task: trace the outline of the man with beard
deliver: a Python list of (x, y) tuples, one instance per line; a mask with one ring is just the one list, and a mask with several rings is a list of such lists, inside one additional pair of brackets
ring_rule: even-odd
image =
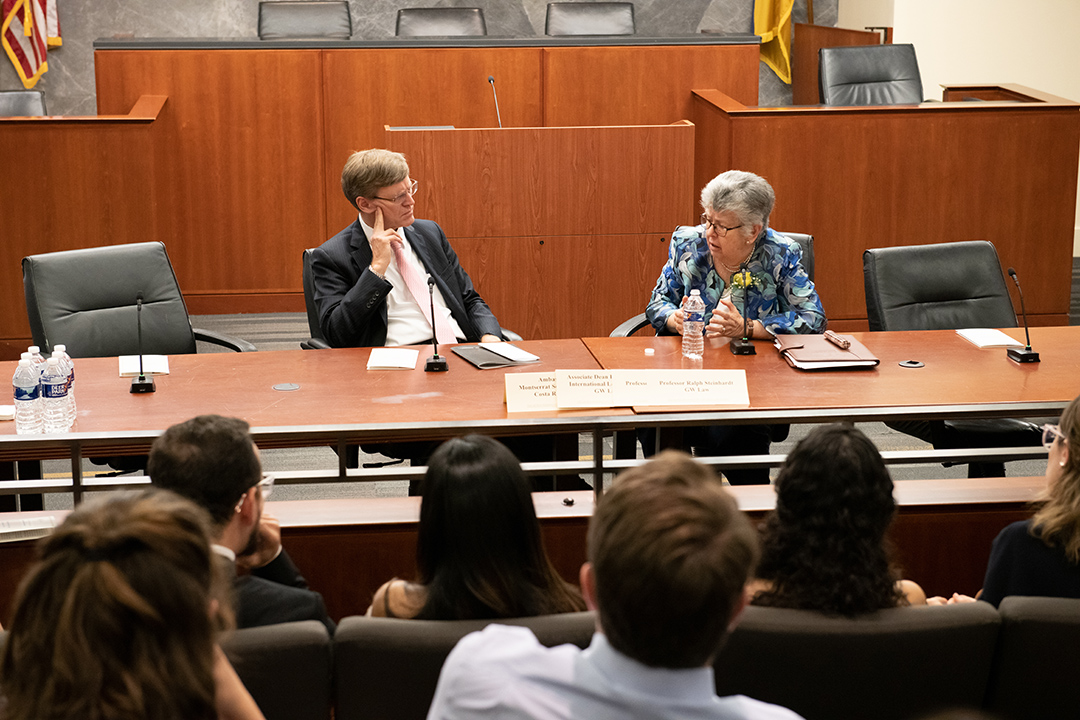
[(332, 635), (336, 625), (329, 618), (321, 595), (309, 589), (306, 581), (281, 545), (280, 526), (276, 518), (263, 512), (265, 500), (272, 488), (272, 477), (263, 475), (258, 450), (250, 437), (248, 423), (243, 420), (215, 415), (202, 415), (170, 427), (154, 442), (148, 459), (147, 472), (153, 484), (184, 496), (208, 511), (214, 523), (214, 550), (235, 574), (234, 593), (237, 627), (242, 628), (313, 619), (323, 622)]

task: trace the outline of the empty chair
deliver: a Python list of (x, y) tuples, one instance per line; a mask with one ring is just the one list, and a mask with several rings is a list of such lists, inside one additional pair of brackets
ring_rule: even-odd
[(545, 34), (549, 36), (588, 35), (632, 35), (636, 32), (633, 3), (627, 2), (557, 2), (548, 4), (546, 17)]
[(258, 36), (263, 40), (315, 38), (348, 39), (352, 36), (351, 12), (347, 1), (297, 0), (259, 2)]
[(255, 345), (241, 339), (191, 327), (187, 309), (164, 245), (158, 241), (56, 252), (25, 257), (22, 262), (24, 291), (29, 322), (34, 342), (48, 353), (56, 343), (66, 344), (68, 353), (75, 358), (138, 355), (137, 297), (142, 294), (142, 351), (156, 354), (181, 354), (196, 353), (196, 340), (217, 344), (235, 351), (255, 351)]
[(405, 37), (444, 36), (482, 36), (487, 34), (483, 10), (479, 8), (445, 7), (431, 7), (429, 8), (404, 8), (398, 10), (395, 35)]
[(819, 52), (819, 79), (820, 101), (823, 105), (848, 106), (915, 104), (922, 102), (922, 83), (913, 44), (887, 44), (848, 47), (822, 48)]
[[(1018, 325), (995, 247), (987, 241), (959, 242), (870, 249), (863, 253), (866, 306), (870, 331), (892, 331), (979, 328), (1010, 328)], [(1035, 446), (1041, 444), (1041, 433), (1033, 423), (1008, 418), (985, 420), (907, 421), (886, 423), (891, 427), (930, 442), (937, 448), (997, 447)], [(1004, 476), (1003, 462), (969, 463), (969, 477)]]
[(47, 115), (44, 92), (36, 90), (12, 90), (8, 91), (0, 91), (0, 117), (24, 117), (43, 116)]

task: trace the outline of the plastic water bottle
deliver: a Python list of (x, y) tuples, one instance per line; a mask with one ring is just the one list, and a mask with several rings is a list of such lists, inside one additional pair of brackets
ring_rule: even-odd
[(73, 361), (66, 352), (66, 346), (62, 344), (56, 344), (54, 348), (52, 356), (58, 359), (61, 368), (67, 380), (67, 412), (69, 428), (73, 425), (76, 419), (77, 411), (74, 390), (74, 382), (75, 378)]
[(702, 359), (704, 346), (704, 319), (705, 305), (697, 289), (691, 291), (690, 296), (683, 308), (686, 315), (683, 326), (682, 355), (687, 358)]
[(20, 360), (12, 381), (15, 412), (15, 425), (17, 434), (36, 434), (42, 432), (42, 419), (40, 389), (38, 371), (34, 368), (31, 358), (24, 358)]
[(48, 434), (64, 432), (68, 430), (70, 426), (67, 413), (67, 376), (60, 367), (58, 359), (50, 356), (47, 360), (46, 368), (41, 377), (43, 432)]
[(46, 360), (40, 351), (39, 346), (33, 345), (28, 347), (28, 352), (30, 355), (35, 368), (40, 376), (45, 371)]

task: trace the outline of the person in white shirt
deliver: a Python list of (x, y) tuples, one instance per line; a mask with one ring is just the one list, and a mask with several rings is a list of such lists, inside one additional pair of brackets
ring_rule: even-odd
[(745, 586), (759, 554), (755, 531), (712, 471), (682, 452), (666, 451), (644, 465), (624, 472), (601, 498), (588, 528), (588, 560), (580, 571), (581, 588), (588, 607), (596, 612), (597, 628), (590, 646), (584, 651), (570, 644), (546, 649), (527, 628), (493, 625), (463, 638), (446, 660), (428, 716), (429, 720), (488, 718), (531, 718), (547, 720), (626, 718), (678, 718), (737, 720), (792, 720), (800, 717), (789, 710), (742, 696), (717, 697), (711, 663), (746, 604)]

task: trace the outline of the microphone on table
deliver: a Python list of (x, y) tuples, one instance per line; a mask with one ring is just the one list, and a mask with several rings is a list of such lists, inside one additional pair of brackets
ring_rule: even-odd
[(488, 80), (492, 88), (499, 127), (502, 128), (501, 117), (499, 110), (496, 88), (495, 87), (495, 80), (493, 76), (489, 75)]
[(1013, 347), (1007, 348), (1007, 357), (1010, 359), (1019, 363), (1033, 363), (1040, 362), (1040, 358), (1039, 353), (1032, 350), (1030, 341), (1030, 337), (1023, 294), (1015, 269), (1010, 267), (1007, 272), (1016, 285), (1021, 301), (1022, 315), (1024, 322), (1025, 335), (1027, 344), (1025, 348), (1017, 348)]
[(143, 302), (143, 293), (139, 292), (136, 299), (137, 307), (137, 338), (139, 357), (139, 375), (133, 378), (130, 389), (130, 393), (151, 393), (156, 391), (156, 385), (153, 377), (147, 378), (144, 373), (143, 362), (143, 353), (141, 323), (141, 314)]
[(743, 301), (742, 305), (743, 329), (742, 338), (733, 340), (728, 343), (732, 354), (737, 355), (756, 355), (756, 350), (748, 335), (748, 325), (746, 312), (747, 308), (748, 300), (747, 296), (748, 292), (747, 285), (745, 281), (745, 263), (740, 265), (739, 274), (743, 279)]
[(435, 319), (434, 296), (434, 292), (435, 280), (429, 275), (427, 279), (431, 308), (431, 312), (433, 336), (432, 335), (433, 356), (427, 359), (425, 366), (425, 372), (444, 372), (448, 370), (448, 365), (445, 357), (440, 356), (438, 351), (437, 334)]

